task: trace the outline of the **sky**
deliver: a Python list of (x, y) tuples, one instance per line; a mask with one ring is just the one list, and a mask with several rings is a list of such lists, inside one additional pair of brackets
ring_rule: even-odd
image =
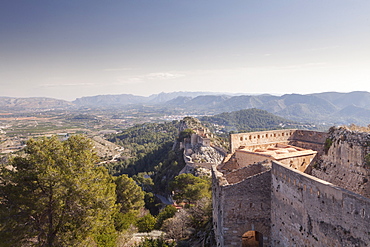
[(269, 93), (274, 94), (297, 93), (370, 91), (370, 0), (364, 0), (163, 0), (0, 0), (0, 96), (19, 97), (50, 97), (59, 99), (72, 100), (79, 97), (109, 94), (132, 94), (146, 96), (163, 92), (186, 91), (204, 91), (255, 94)]

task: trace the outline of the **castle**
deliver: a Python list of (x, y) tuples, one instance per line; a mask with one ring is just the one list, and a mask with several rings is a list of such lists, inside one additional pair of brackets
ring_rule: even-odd
[(281, 130), (236, 134), (230, 136), (231, 153), (227, 156), (222, 164), (212, 166), (213, 212), (213, 225), (217, 246), (365, 246), (370, 246), (370, 154), (370, 134), (353, 131), (343, 127), (338, 128), (332, 127), (328, 133), (300, 130)]

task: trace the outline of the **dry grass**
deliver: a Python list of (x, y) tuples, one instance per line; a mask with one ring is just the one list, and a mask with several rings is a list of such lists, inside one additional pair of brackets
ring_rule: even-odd
[(363, 132), (370, 132), (370, 124), (367, 126), (358, 126), (354, 124), (352, 124), (348, 126), (344, 126), (350, 130), (354, 131)]

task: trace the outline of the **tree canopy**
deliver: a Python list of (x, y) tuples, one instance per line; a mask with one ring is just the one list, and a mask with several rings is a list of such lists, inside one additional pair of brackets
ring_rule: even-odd
[(28, 140), (24, 156), (15, 157), (7, 168), (1, 169), (0, 204), (0, 236), (2, 246), (20, 246), (24, 245), (51, 246), (80, 246), (88, 239), (95, 239), (99, 244), (99, 234), (102, 241), (102, 232), (107, 232), (107, 229), (112, 229), (113, 223), (112, 216), (116, 209), (115, 184), (105, 168), (96, 166), (97, 157), (92, 151), (92, 144), (89, 139), (82, 136), (72, 136), (67, 141), (61, 142), (57, 137)]
[(224, 127), (227, 132), (232, 131), (240, 132), (251, 131), (257, 131), (269, 129), (277, 129), (281, 128), (281, 124), (289, 124), (292, 126), (291, 124), (298, 124), (291, 121), (283, 118), (272, 114), (264, 110), (257, 109), (253, 108), (254, 109), (247, 109), (231, 112), (226, 112), (212, 116), (205, 116), (200, 118), (201, 122), (216, 124)]
[(174, 199), (177, 200), (186, 200), (190, 202), (194, 202), (204, 197), (211, 198), (211, 188), (210, 190), (211, 184), (210, 179), (203, 178), (197, 177), (191, 174), (185, 174), (185, 173), (175, 177), (175, 178), (170, 184), (170, 188), (175, 192)]
[(153, 171), (155, 166), (163, 160), (167, 156), (168, 152), (172, 149), (174, 140), (178, 134), (178, 122), (174, 121), (175, 122), (155, 123), (147, 123), (134, 126), (124, 130), (119, 134), (111, 134), (108, 139), (108, 140), (124, 147), (126, 158), (114, 166), (109, 168), (112, 174), (116, 175), (127, 174), (130, 176), (136, 175), (140, 172), (148, 172)]
[(142, 190), (136, 183), (133, 179), (128, 177), (127, 175), (123, 174), (115, 179), (116, 187), (117, 201), (120, 205), (120, 211), (123, 213), (127, 213), (131, 210), (138, 210), (144, 206), (144, 193)]

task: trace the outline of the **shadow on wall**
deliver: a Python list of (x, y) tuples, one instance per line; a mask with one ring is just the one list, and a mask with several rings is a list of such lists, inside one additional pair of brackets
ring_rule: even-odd
[(262, 247), (263, 245), (263, 234), (257, 231), (247, 231), (249, 232), (245, 232), (242, 236), (242, 247)]

